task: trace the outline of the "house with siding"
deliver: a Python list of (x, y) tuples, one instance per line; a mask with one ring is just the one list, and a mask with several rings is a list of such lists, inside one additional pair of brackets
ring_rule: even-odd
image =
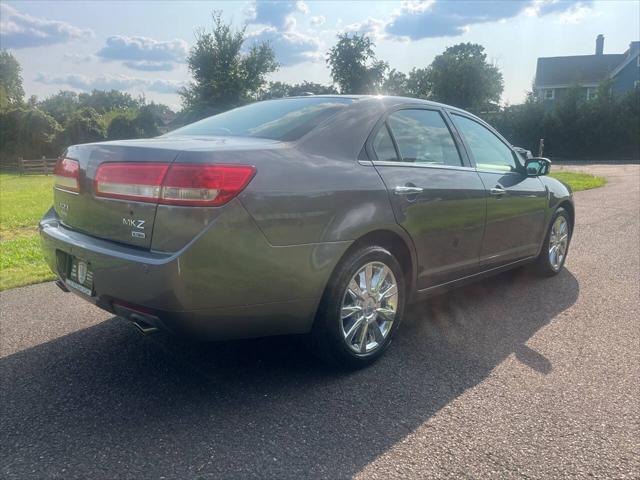
[(552, 108), (556, 101), (562, 98), (570, 88), (579, 86), (586, 98), (590, 99), (597, 93), (598, 87), (603, 81), (611, 79), (613, 94), (622, 94), (640, 87), (640, 41), (631, 42), (627, 51), (620, 54), (604, 54), (604, 35), (598, 35), (596, 42), (595, 55), (587, 55), (538, 58), (534, 86), (534, 93), (539, 100), (544, 102), (547, 107)]

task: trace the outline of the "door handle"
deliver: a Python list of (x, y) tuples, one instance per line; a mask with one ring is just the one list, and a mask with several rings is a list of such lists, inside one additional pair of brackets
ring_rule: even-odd
[(422, 193), (424, 190), (423, 188), (414, 186), (396, 186), (394, 189), (394, 193), (397, 195), (413, 195)]
[(501, 196), (507, 193), (508, 192), (504, 189), (500, 187), (495, 187), (490, 189), (490, 194), (496, 196)]

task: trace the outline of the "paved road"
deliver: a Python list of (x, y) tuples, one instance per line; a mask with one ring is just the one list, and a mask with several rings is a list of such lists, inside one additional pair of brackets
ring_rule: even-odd
[(530, 477), (638, 477), (640, 473), (640, 353), (639, 240), (640, 170), (638, 166), (584, 167), (609, 177), (608, 187), (576, 194), (578, 223), (566, 270), (556, 278), (541, 280), (523, 271), (506, 274), (437, 298), (413, 309), (389, 355), (371, 368), (355, 373), (334, 373), (309, 360), (298, 342), (283, 338), (207, 345), (187, 344), (160, 335), (142, 337), (133, 327), (46, 284), (6, 292), (1, 295), (1, 430), (0, 475), (4, 478), (355, 478), (369, 479), (445, 477), (505, 478)]

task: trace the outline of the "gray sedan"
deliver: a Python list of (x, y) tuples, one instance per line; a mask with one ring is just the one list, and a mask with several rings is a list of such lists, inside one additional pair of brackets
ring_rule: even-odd
[(407, 303), (441, 290), (530, 262), (544, 275), (557, 275), (565, 261), (575, 219), (572, 194), (567, 186), (548, 176), (549, 160), (541, 158), (522, 159), (508, 142), (486, 123), (467, 112), (441, 104), (400, 97), (339, 96), (312, 96), (259, 102), (210, 117), (154, 139), (108, 142), (70, 146), (56, 166), (54, 205), (40, 223), (43, 250), (50, 267), (59, 276), (58, 285), (135, 324), (146, 333), (158, 329), (208, 339), (306, 333), (320, 356), (338, 365), (356, 367), (369, 364), (382, 355), (400, 325)]

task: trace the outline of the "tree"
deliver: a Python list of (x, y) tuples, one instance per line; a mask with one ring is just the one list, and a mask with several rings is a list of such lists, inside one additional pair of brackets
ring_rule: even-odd
[(504, 107), (500, 111), (481, 114), (485, 120), (498, 129), (513, 144), (537, 152), (539, 138), (545, 138), (545, 156), (576, 159), (611, 158), (638, 158), (640, 154), (640, 88), (621, 96), (611, 95), (610, 82), (606, 80), (600, 87), (596, 98), (587, 99), (584, 88), (576, 86), (567, 90), (552, 110), (548, 109), (530, 93), (524, 104)]
[(81, 107), (86, 108), (91, 108), (101, 115), (112, 110), (125, 110), (140, 107), (141, 102), (135, 99), (128, 93), (112, 89), (108, 91), (94, 90), (90, 93), (82, 93), (78, 96), (78, 100)]
[(118, 114), (111, 119), (107, 129), (107, 138), (110, 140), (114, 140), (138, 138), (142, 135), (136, 123), (136, 120), (125, 114)]
[(323, 95), (338, 94), (337, 90), (332, 86), (328, 86), (313, 82), (305, 81), (301, 83), (292, 85), (279, 81), (277, 82), (270, 82), (269, 85), (260, 92), (259, 99), (262, 100), (311, 94), (316, 95)]
[(446, 49), (444, 53), (436, 57), (430, 66), (427, 75), (431, 98), (437, 101), (477, 112), (485, 108), (492, 103), (499, 103), (503, 90), (503, 78), (499, 69), (494, 65), (488, 64), (483, 46), (476, 44), (462, 43)]
[(183, 108), (191, 113), (191, 118), (195, 119), (230, 109), (248, 102), (258, 96), (259, 91), (266, 82), (266, 75), (278, 69), (274, 52), (267, 42), (256, 44), (250, 47), (247, 53), (242, 52), (246, 39), (245, 28), (233, 30), (229, 24), (224, 24), (220, 13), (213, 13), (213, 28), (211, 32), (200, 31), (196, 33), (196, 43), (187, 57), (187, 63), (194, 80), (179, 92), (182, 98)]
[(0, 111), (0, 137), (2, 141), (0, 145), (0, 158), (13, 160), (20, 156), (27, 158), (39, 158), (43, 155), (55, 156), (60, 153), (54, 139), (61, 129), (58, 123), (50, 116), (41, 110), (21, 107), (16, 107)]
[(381, 93), (388, 95), (394, 95), (418, 98), (429, 98), (429, 85), (427, 75), (429, 69), (423, 68), (414, 68), (407, 74), (391, 69), (385, 78), (381, 88)]
[(386, 95), (410, 96), (410, 94), (407, 83), (407, 75), (392, 68), (384, 80), (381, 88), (381, 92)]
[(374, 51), (375, 43), (368, 37), (363, 35), (343, 33), (338, 35), (338, 43), (328, 51), (327, 63), (330, 67), (333, 82), (339, 86), (340, 94), (367, 94), (378, 93), (381, 89), (385, 74), (389, 64), (376, 58)]
[(38, 107), (46, 112), (57, 120), (60, 124), (64, 124), (75, 111), (79, 109), (80, 105), (77, 93), (70, 91), (61, 91), (39, 102)]
[(96, 111), (90, 108), (85, 108), (74, 113), (68, 121), (58, 138), (58, 143), (65, 148), (70, 145), (100, 141), (104, 140), (106, 136), (104, 128)]
[(313, 82), (304, 81), (301, 83), (292, 85), (289, 92), (289, 96), (298, 96), (305, 95), (310, 93), (316, 95), (326, 95), (337, 94), (338, 92), (334, 87), (330, 85), (328, 86)]
[(0, 103), (13, 106), (21, 104), (24, 96), (23, 82), (21, 74), (22, 69), (19, 63), (12, 54), (4, 50), (0, 50)]
[(277, 81), (275, 82), (269, 82), (269, 84), (260, 91), (259, 98), (261, 100), (265, 100), (277, 98), (282, 98), (290, 96), (292, 85), (288, 84), (284, 82)]
[(414, 68), (409, 73), (407, 80), (407, 90), (412, 97), (426, 99), (430, 98), (431, 93), (428, 75), (429, 69), (427, 68)]
[(140, 108), (134, 120), (134, 125), (137, 130), (137, 136), (132, 138), (142, 137), (143, 138), (148, 138), (157, 136), (161, 134), (159, 127), (163, 122), (157, 108), (155, 108), (155, 104), (151, 105), (145, 105)]

